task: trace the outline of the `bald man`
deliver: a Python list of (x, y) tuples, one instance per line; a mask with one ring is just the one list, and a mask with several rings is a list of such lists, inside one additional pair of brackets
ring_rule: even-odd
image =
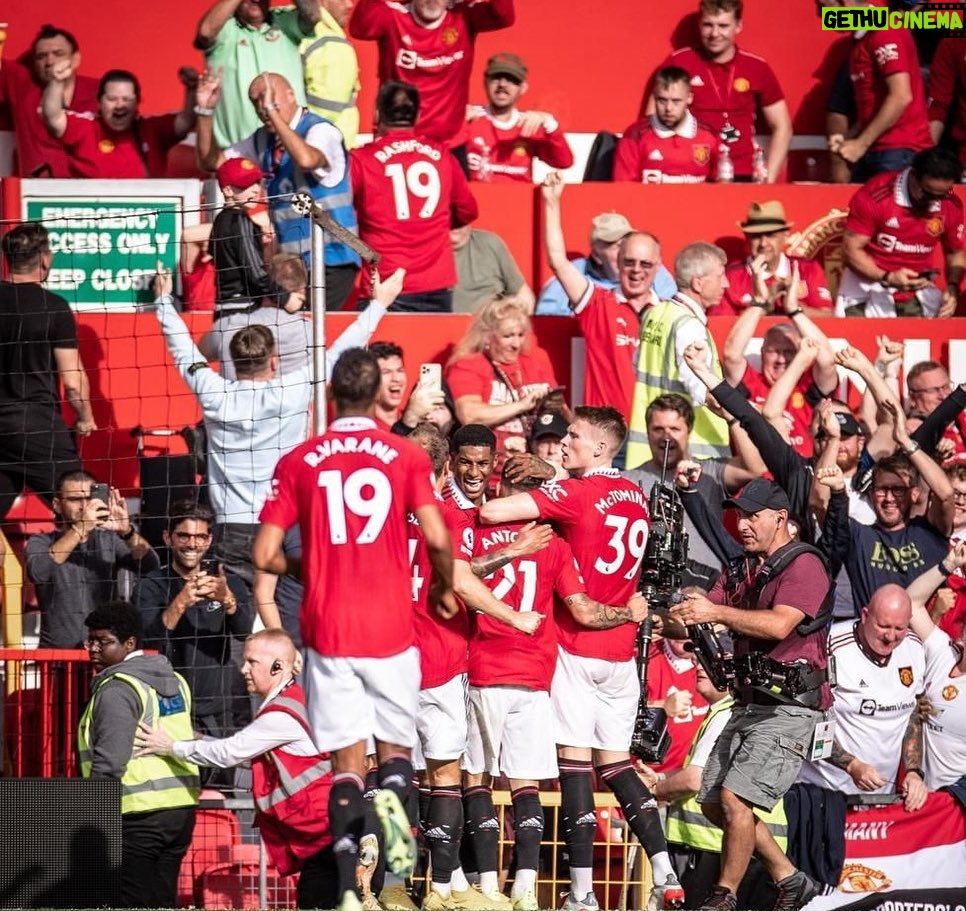
[[(916, 710), (917, 698), (924, 690), (925, 659), (921, 640), (909, 630), (913, 606), (905, 588), (889, 583), (876, 590), (866, 606), (862, 608), (859, 619), (836, 624), (831, 628), (829, 643), (830, 664), (834, 656), (837, 678), (834, 694), (834, 746), (830, 759), (804, 763), (799, 780), (846, 793), (901, 793), (906, 811), (915, 811), (925, 803), (927, 792), (922, 771), (922, 740), (921, 719)], [(905, 770), (905, 778), (897, 789), (900, 760)]]
[[(213, 171), (227, 158), (246, 158), (255, 162), (267, 176), (265, 182), (270, 217), (277, 236), (279, 251), (301, 254), (309, 264), (310, 242), (309, 219), (295, 213), (291, 206), (292, 193), (305, 191), (341, 225), (358, 234), (343, 136), (335, 125), (300, 105), (290, 81), (278, 73), (262, 72), (250, 83), (248, 97), (263, 125), (250, 136), (221, 150), (215, 141), (212, 118), (222, 96), (221, 74), (208, 70), (199, 80), (197, 92), (197, 152), (200, 168)], [(341, 308), (353, 285), (360, 261), (356, 253), (327, 234), (325, 238), (326, 309)], [(220, 301), (215, 315), (226, 312)]]
[[(136, 739), (139, 755), (152, 754), (180, 756), (200, 765), (228, 768), (250, 761), (252, 765), (256, 822), (272, 862), (284, 876), (300, 872), (297, 908), (334, 908), (339, 901), (328, 819), (328, 805), (331, 782), (330, 762), (319, 753), (313, 741), (305, 707), (305, 693), (294, 678), (302, 663), (291, 637), (281, 629), (265, 629), (251, 635), (245, 643), (242, 671), (249, 692), (263, 699), (252, 723), (232, 736), (223, 739), (174, 741), (161, 729), (142, 725)], [(298, 781), (300, 790), (290, 795), (282, 788), (282, 781)]]

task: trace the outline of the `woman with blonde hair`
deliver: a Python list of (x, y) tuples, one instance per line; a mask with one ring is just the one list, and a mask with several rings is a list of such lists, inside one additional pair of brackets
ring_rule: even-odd
[(496, 297), (482, 305), (477, 311), (465, 336), (456, 346), (446, 368), (446, 378), (454, 397), (457, 416), (462, 424), (481, 424), (492, 428), (497, 438), (498, 453), (525, 452), (527, 439), (533, 420), (541, 409), (561, 411), (565, 406), (548, 355), (533, 343), (529, 316), (525, 304), (511, 297)]

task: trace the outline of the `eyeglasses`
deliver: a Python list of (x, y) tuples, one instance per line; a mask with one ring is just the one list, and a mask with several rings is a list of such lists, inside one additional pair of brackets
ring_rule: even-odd
[(109, 647), (120, 644), (120, 641), (116, 638), (113, 637), (109, 638), (91, 638), (87, 639), (85, 645), (88, 650), (103, 650)]
[(622, 267), (627, 268), (634, 268), (636, 265), (643, 269), (653, 269), (658, 263), (640, 259), (626, 258), (622, 258), (621, 263)]
[(937, 386), (925, 387), (921, 389), (909, 389), (910, 395), (939, 394), (942, 393), (948, 393), (951, 388), (951, 383), (947, 381), (946, 383)]
[(953, 490), (953, 497), (956, 502), (966, 502), (966, 491), (959, 491)]
[(889, 495), (896, 499), (904, 497), (910, 492), (911, 488), (907, 486), (895, 486), (873, 486), (873, 492), (882, 497)]
[(209, 542), (213, 536), (209, 533), (202, 533), (196, 534), (181, 532), (174, 532), (171, 537), (179, 543), (188, 543), (194, 541), (202, 543)]

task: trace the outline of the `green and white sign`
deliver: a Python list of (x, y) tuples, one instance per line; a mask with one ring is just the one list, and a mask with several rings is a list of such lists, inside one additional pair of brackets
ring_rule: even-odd
[[(49, 232), (54, 264), (45, 287), (64, 297), (79, 309), (127, 310), (153, 301), (152, 282), (159, 263), (165, 268), (176, 272), (184, 210), (192, 206), (187, 194), (158, 193), (152, 184), (189, 184), (185, 181), (118, 181), (111, 184), (113, 192), (90, 195), (92, 181), (29, 181), (45, 193), (23, 192), (23, 218), (43, 224)], [(50, 193), (54, 186), (65, 188), (66, 192)]]

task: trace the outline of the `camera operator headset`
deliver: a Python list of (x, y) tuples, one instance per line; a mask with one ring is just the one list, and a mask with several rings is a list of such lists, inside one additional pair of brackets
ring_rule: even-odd
[[(831, 611), (831, 582), (823, 555), (813, 547), (795, 541), (788, 531), (789, 497), (772, 481), (757, 478), (723, 506), (739, 510), (738, 529), (747, 560), (741, 562), (745, 572), (725, 571), (708, 595), (689, 594), (669, 611), (670, 620), (689, 628), (688, 635), (720, 624), (730, 629), (734, 642), (734, 659), (724, 655), (697, 657), (712, 660), (721, 676), (726, 676), (736, 697), (736, 707), (705, 769), (698, 798), (708, 819), (726, 831), (721, 874), (715, 889), (735, 893), (755, 848), (755, 839), (771, 839), (771, 849), (758, 853), (779, 890), (801, 890), (802, 896), (815, 894), (812, 881), (790, 863), (754, 812), (755, 807), (771, 811), (795, 780), (804, 759), (823, 757), (831, 748), (831, 727), (824, 714), (832, 702), (827, 672), (827, 626)], [(692, 634), (697, 649), (703, 638)]]

